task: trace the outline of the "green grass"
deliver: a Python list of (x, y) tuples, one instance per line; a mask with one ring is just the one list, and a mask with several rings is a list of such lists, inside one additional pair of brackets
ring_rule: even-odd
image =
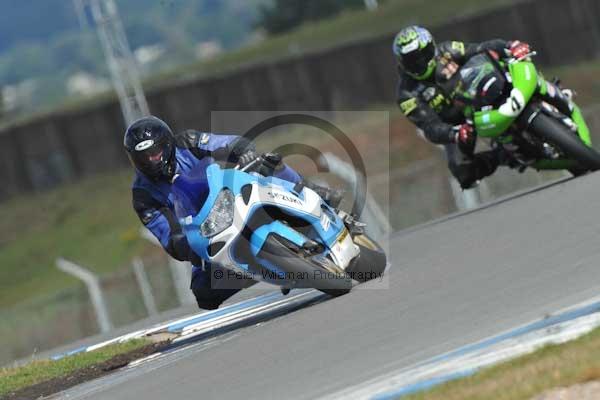
[(134, 254), (139, 254), (146, 244), (138, 235), (140, 224), (131, 206), (130, 182), (132, 171), (125, 171), (120, 173), (94, 177), (43, 194), (17, 198), (3, 204), (0, 210), (0, 307), (6, 307), (28, 298), (56, 291), (77, 282), (58, 270), (54, 266), (56, 257), (64, 257), (99, 273), (111, 272), (120, 267), (126, 267)]
[(48, 360), (34, 361), (23, 366), (11, 368), (6, 368), (0, 369), (0, 397), (23, 388), (55, 378), (63, 377), (82, 369), (109, 360), (118, 355), (127, 353), (145, 346), (149, 344), (148, 340), (136, 339), (120, 344), (113, 345), (87, 353), (83, 353), (55, 361)]
[(484, 370), (470, 377), (444, 384), (428, 391), (401, 398), (405, 400), (482, 400), (486, 399), (503, 400), (529, 399), (549, 389), (573, 385), (579, 383), (600, 380), (600, 329), (596, 329), (590, 333), (576, 340), (564, 344), (547, 346), (535, 352)]

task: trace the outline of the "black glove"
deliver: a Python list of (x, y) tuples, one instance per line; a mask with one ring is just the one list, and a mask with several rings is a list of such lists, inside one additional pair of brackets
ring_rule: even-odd
[(188, 243), (187, 238), (182, 232), (177, 232), (172, 234), (169, 241), (169, 245), (166, 250), (172, 257), (180, 261), (188, 261), (195, 265), (199, 266), (203, 264), (202, 258), (195, 253), (191, 248)]
[(455, 141), (462, 152), (466, 155), (472, 155), (474, 151), (476, 143), (476, 136), (474, 128), (470, 123), (465, 123), (454, 128), (455, 136)]
[(240, 163), (240, 158), (244, 156), (245, 160), (244, 161), (250, 158), (247, 154), (252, 152), (255, 156), (253, 157), (256, 158), (256, 152), (255, 145), (250, 141), (246, 138), (242, 137), (238, 137), (227, 145), (211, 152), (211, 156), (217, 161), (223, 161), (235, 164)]
[(244, 137), (239, 137), (227, 145), (227, 150), (228, 149), (230, 153), (229, 157), (229, 161), (235, 163), (239, 163), (241, 158), (245, 156), (250, 153), (256, 155), (256, 150), (255, 145), (251, 141)]
[(518, 60), (522, 59), (526, 56), (531, 53), (531, 49), (528, 43), (516, 40), (509, 43), (507, 50), (507, 54)]
[(237, 165), (239, 165), (241, 169), (242, 168), (248, 165), (254, 161), (259, 157), (257, 153), (253, 150), (248, 150), (237, 158)]
[(470, 123), (465, 123), (456, 127), (455, 128), (456, 135), (455, 138), (455, 142), (465, 145), (469, 147), (474, 144), (475, 140), (475, 135), (474, 128)]

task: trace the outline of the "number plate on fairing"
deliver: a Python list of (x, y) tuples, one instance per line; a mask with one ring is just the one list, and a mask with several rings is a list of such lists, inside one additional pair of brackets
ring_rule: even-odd
[(359, 253), (359, 249), (354, 243), (351, 236), (345, 227), (331, 249), (331, 253), (335, 261), (338, 266), (344, 269), (348, 266), (351, 260), (356, 257)]

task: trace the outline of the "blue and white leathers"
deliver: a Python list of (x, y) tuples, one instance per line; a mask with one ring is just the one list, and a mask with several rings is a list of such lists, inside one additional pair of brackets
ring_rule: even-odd
[[(340, 270), (345, 270), (359, 252), (340, 217), (311, 189), (304, 187), (300, 193), (295, 192), (293, 183), (274, 177), (264, 177), (255, 173), (248, 173), (233, 169), (222, 169), (216, 164), (212, 164), (205, 168), (200, 167), (185, 175), (176, 176), (173, 182), (175, 197), (175, 210), (190, 246), (201, 258), (237, 272), (248, 273), (249, 265), (240, 260), (239, 254), (235, 254), (237, 240), (243, 240), (242, 232), (256, 211), (268, 207), (276, 207), (288, 215), (304, 220), (311, 228), (309, 237), (291, 227), (282, 220), (271, 220), (258, 227), (251, 233), (249, 247), (252, 254), (256, 257), (270, 234), (275, 233), (301, 248), (309, 240), (321, 244), (324, 249), (322, 256), (327, 256)], [(256, 259), (266, 269), (279, 273), (278, 267)], [(262, 280), (259, 275), (255, 279)]]

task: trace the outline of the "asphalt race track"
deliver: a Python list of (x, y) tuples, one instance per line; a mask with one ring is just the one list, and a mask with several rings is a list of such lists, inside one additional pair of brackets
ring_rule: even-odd
[(600, 202), (600, 173), (561, 183), (470, 213), (396, 235), (390, 241), (392, 267), (387, 285), (373, 281), (345, 296), (320, 303), (273, 320), (217, 338), (182, 348), (161, 358), (72, 389), (59, 396), (71, 399), (242, 399), (264, 399), (268, 398), (309, 399), (332, 394), (374, 378), (539, 318), (551, 312), (600, 295), (600, 213), (595, 209)]

